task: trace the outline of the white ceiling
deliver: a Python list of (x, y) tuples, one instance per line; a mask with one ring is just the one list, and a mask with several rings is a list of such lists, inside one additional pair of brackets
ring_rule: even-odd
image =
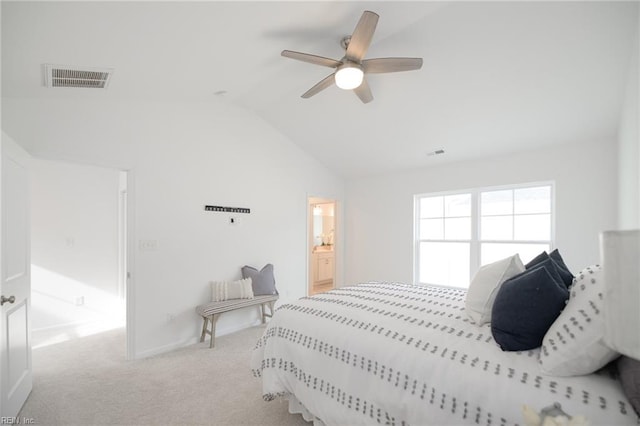
[[(2, 97), (52, 98), (56, 97), (227, 102), (251, 109), (331, 169), (347, 177), (419, 167), (445, 162), (494, 155), (558, 143), (615, 139), (634, 37), (638, 38), (638, 2), (266, 2), (2, 2)], [(329, 69), (280, 57), (283, 48), (340, 59), (343, 53), (338, 40), (351, 32), (365, 8), (381, 15), (367, 58), (394, 56), (423, 57), (425, 63), (420, 71), (368, 76), (375, 101), (363, 105), (354, 94), (332, 87), (307, 100), (299, 95), (330, 73)], [(43, 63), (116, 68), (107, 92), (82, 89), (46, 89), (43, 84)], [(428, 158), (427, 152), (443, 147), (447, 154)]]

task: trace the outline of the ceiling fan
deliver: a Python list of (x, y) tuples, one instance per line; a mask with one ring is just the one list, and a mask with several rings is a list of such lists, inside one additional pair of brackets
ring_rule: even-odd
[(353, 90), (363, 103), (367, 103), (373, 100), (373, 96), (364, 75), (368, 73), (386, 73), (415, 70), (420, 69), (423, 62), (422, 58), (386, 58), (364, 59), (365, 55), (373, 37), (379, 17), (376, 13), (369, 11), (364, 11), (351, 36), (347, 36), (342, 39), (341, 44), (346, 51), (344, 57), (339, 60), (288, 50), (281, 51), (282, 56), (331, 68), (335, 68), (334, 72), (319, 82), (301, 96), (303, 98), (309, 98), (335, 83), (340, 89)]

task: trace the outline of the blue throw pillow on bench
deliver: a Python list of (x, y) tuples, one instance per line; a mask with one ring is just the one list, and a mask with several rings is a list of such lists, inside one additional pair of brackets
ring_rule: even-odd
[(547, 331), (563, 310), (570, 294), (558, 274), (550, 258), (537, 265), (515, 276), (504, 282), (496, 297), (492, 311), (491, 331), (494, 338), (503, 351), (519, 351), (533, 349), (541, 346), (544, 337)]

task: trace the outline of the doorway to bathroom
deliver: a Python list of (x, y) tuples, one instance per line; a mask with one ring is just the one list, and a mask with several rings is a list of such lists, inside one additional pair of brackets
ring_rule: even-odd
[(308, 227), (309, 231), (309, 260), (308, 295), (312, 295), (328, 291), (335, 288), (336, 276), (335, 260), (336, 246), (336, 201), (329, 199), (309, 197), (308, 201), (309, 221)]

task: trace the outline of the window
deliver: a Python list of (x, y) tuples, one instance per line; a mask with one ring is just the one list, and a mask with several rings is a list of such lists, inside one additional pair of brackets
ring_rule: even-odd
[(484, 188), (458, 192), (419, 195), (415, 197), (416, 216), (415, 227), (416, 240), (414, 257), (416, 281), (423, 284), (434, 284), (466, 288), (479, 266), (519, 253), (524, 264), (544, 250), (549, 251), (553, 244), (553, 185), (548, 183), (495, 188)]

